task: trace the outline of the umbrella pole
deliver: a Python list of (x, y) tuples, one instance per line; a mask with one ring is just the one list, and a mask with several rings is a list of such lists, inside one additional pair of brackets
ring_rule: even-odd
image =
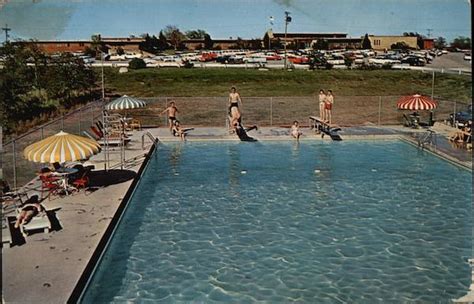
[(104, 141), (104, 170), (106, 171), (108, 170), (107, 165), (108, 160), (107, 157), (108, 148), (107, 143), (107, 120), (105, 116), (105, 106), (102, 111), (102, 119), (104, 130), (104, 135), (103, 133)]

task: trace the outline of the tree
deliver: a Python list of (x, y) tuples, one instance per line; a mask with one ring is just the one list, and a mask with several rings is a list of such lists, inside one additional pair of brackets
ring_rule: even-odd
[(451, 46), (452, 48), (465, 49), (471, 49), (471, 39), (467, 37), (461, 36), (460, 36), (456, 38), (451, 42)]
[(446, 39), (443, 37), (438, 37), (437, 39), (436, 37), (434, 44), (435, 48), (440, 49), (444, 49), (446, 46)]
[(313, 49), (318, 50), (328, 50), (329, 44), (327, 40), (325, 39), (318, 39), (314, 45), (313, 44)]
[(171, 44), (174, 48), (176, 50), (180, 47), (182, 42), (185, 38), (186, 37), (176, 26), (172, 25), (167, 25), (169, 26), (166, 26), (163, 32), (164, 36), (169, 40)]
[(262, 40), (260, 39), (251, 39), (248, 43), (247, 48), (253, 50), (258, 50), (262, 49)]
[(368, 50), (372, 49), (372, 47), (371, 42), (367, 33), (366, 33), (363, 39), (362, 44), (362, 48), (365, 49), (370, 49)]
[(169, 48), (169, 44), (165, 35), (164, 35), (163, 31), (160, 31), (159, 36), (159, 49), (161, 50), (165, 50)]
[(417, 45), (419, 49), (423, 49), (424, 45), (423, 44), (423, 40), (425, 37), (420, 34), (416, 32), (405, 32), (404, 31), (403, 36), (412, 37), (417, 37)]
[(204, 48), (207, 49), (212, 49), (213, 45), (213, 42), (209, 34), (205, 34), (204, 37)]
[(411, 48), (404, 42), (398, 42), (396, 43), (391, 45), (391, 49), (393, 50), (396, 49), (403, 50), (407, 50)]
[(116, 51), (117, 53), (117, 55), (124, 55), (125, 53), (123, 48), (119, 46)]
[(33, 41), (27, 44), (20, 41), (13, 43), (5, 43), (0, 49), (0, 56), (3, 60), (3, 67), (0, 71), (0, 121), (6, 133), (10, 133), (16, 129), (20, 122), (39, 117), (41, 113), (53, 111), (59, 107), (69, 107), (74, 97), (79, 96), (90, 89), (95, 84), (95, 74), (89, 66), (85, 65), (83, 60), (70, 54), (64, 54), (52, 57), (45, 54)]
[(107, 52), (107, 48), (101, 39), (101, 35), (99, 34), (95, 34), (91, 36), (91, 44), (90, 48), (95, 51), (95, 57), (96, 59), (100, 59), (100, 52)]
[(141, 69), (146, 68), (146, 64), (144, 60), (140, 58), (133, 58), (129, 63), (129, 68), (132, 69)]
[(195, 30), (190, 30), (185, 32), (186, 37), (189, 39), (204, 39), (207, 34), (208, 36), (208, 34), (205, 30), (199, 29)]

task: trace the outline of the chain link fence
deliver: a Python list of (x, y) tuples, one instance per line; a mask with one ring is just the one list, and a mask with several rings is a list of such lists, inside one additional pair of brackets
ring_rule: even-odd
[[(63, 130), (69, 133), (80, 134), (101, 118), (102, 102), (96, 101), (48, 123), (36, 128), (25, 134), (10, 141), (4, 143), (0, 154), (4, 177), (10, 185), (16, 188), (29, 182), (42, 165), (25, 160), (23, 156), (23, 149), (30, 144)], [(127, 114), (140, 120), (144, 127), (166, 127), (168, 124), (166, 115), (161, 113), (171, 101), (175, 101), (179, 111), (177, 116), (183, 126), (204, 127), (227, 127), (228, 103), (228, 97), (156, 97), (152, 98), (139, 98), (148, 102), (147, 108), (128, 110)], [(243, 96), (242, 111), (243, 125), (252, 125), (276, 127), (289, 127), (296, 119), (303, 125), (307, 124), (310, 116), (320, 116), (319, 109), (319, 102), (317, 96), (279, 97), (249, 97)], [(343, 127), (362, 125), (400, 125), (404, 123), (403, 114), (409, 114), (409, 111), (397, 110), (396, 103), (401, 96), (336, 96), (332, 113), (333, 122)], [(457, 112), (466, 110), (468, 104), (435, 98), (438, 102), (438, 107), (432, 113), (434, 120), (449, 123), (450, 115)], [(428, 122), (430, 115), (430, 111), (420, 111), (421, 121)]]
[(55, 134), (62, 130), (69, 133), (76, 134), (80, 134), (92, 125), (95, 121), (101, 117), (102, 102), (96, 101), (53, 120), (50, 122), (37, 127), (22, 135), (4, 143), (0, 155), (3, 172), (3, 177), (11, 187), (16, 188), (26, 184), (33, 179), (40, 168), (41, 164), (30, 162), (23, 157), (23, 151), (28, 145)]

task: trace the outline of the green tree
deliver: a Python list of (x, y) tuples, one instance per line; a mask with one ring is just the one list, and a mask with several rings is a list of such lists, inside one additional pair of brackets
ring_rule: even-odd
[(471, 39), (468, 37), (460, 36), (456, 38), (450, 44), (452, 48), (465, 49), (471, 49)]
[(423, 49), (423, 42), (424, 36), (416, 32), (405, 32), (404, 31), (403, 36), (413, 37), (417, 37), (417, 45), (419, 49)]
[(205, 34), (204, 39), (204, 48), (209, 50), (213, 48), (213, 42), (209, 34)]
[(372, 49), (371, 40), (370, 42), (369, 35), (366, 33), (362, 41), (362, 49)]
[(205, 36), (209, 34), (204, 30), (200, 29), (196, 29), (198, 30), (190, 30), (185, 32), (185, 36), (189, 39), (205, 39)]
[(169, 40), (171, 44), (174, 48), (176, 50), (182, 46), (182, 42), (185, 38), (186, 37), (179, 29), (179, 28), (173, 25), (167, 25), (163, 31), (164, 36)]
[(140, 58), (133, 58), (129, 63), (129, 68), (134, 69), (141, 69), (146, 68), (146, 64), (144, 60)]
[(328, 50), (329, 45), (327, 40), (325, 39), (318, 39), (314, 45), (313, 44), (313, 49), (318, 50)]
[(104, 42), (102, 41), (101, 36), (100, 34), (95, 34), (91, 36), (91, 44), (90, 48), (95, 51), (95, 56), (93, 56), (97, 59), (100, 59), (101, 57), (101, 52), (103, 53), (107, 52), (107, 48)]
[(119, 46), (116, 51), (117, 53), (117, 55), (124, 55), (125, 53), (123, 48)]
[(393, 50), (396, 49), (403, 50), (407, 50), (411, 48), (404, 42), (398, 42), (396, 43), (391, 45), (391, 49)]
[(436, 37), (434, 44), (435, 48), (440, 49), (444, 49), (446, 46), (446, 39), (443, 37), (438, 37), (437, 39)]

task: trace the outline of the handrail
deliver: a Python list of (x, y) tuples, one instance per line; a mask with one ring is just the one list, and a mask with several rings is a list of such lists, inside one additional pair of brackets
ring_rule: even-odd
[(154, 136), (149, 130), (142, 135), (142, 150), (145, 150), (145, 136), (146, 136), (151, 140), (153, 145), (157, 145), (159, 141), (159, 139)]
[(428, 129), (427, 132), (418, 139), (418, 146), (423, 150), (426, 144), (432, 145), (436, 148), (437, 143), (436, 138), (436, 132), (430, 129)]

